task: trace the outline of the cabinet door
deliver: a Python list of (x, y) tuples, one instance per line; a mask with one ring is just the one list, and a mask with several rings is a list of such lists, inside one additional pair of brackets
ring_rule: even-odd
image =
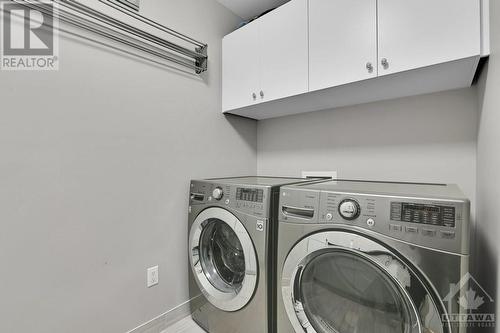
[(377, 23), (376, 0), (309, 0), (309, 8), (310, 90), (317, 90), (371, 78), (377, 77)]
[(259, 96), (262, 101), (268, 101), (308, 92), (308, 53), (307, 0), (293, 0), (265, 15), (256, 22), (260, 29), (261, 53), (262, 51), (261, 81), (263, 97)]
[(423, 67), (469, 57), (480, 55), (480, 0), (378, 0), (379, 76)]
[(251, 105), (259, 101), (258, 95), (260, 88), (260, 58), (259, 29), (257, 25), (249, 24), (224, 37), (222, 45), (222, 99), (223, 111), (231, 110)]

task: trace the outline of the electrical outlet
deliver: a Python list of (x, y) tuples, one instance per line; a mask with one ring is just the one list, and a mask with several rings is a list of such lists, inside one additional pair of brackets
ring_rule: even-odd
[(147, 287), (149, 288), (154, 286), (158, 284), (159, 282), (159, 268), (158, 266), (154, 266), (147, 269)]
[(302, 178), (313, 178), (318, 177), (323, 178), (338, 179), (337, 176), (337, 171), (302, 171)]

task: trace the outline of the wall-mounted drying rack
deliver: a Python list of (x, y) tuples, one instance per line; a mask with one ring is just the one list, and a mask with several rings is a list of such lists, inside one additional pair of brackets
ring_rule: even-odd
[[(200, 42), (130, 10), (113, 0), (98, 0), (105, 4), (138, 22), (167, 34), (171, 38), (183, 43), (191, 45), (193, 49), (181, 45), (143, 30), (74, 0), (50, 0), (57, 6), (56, 15), (59, 21), (96, 34), (116, 42), (120, 43), (162, 59), (190, 69), (199, 74), (208, 70), (207, 44)], [(53, 13), (43, 6), (44, 2), (25, 0), (10, 0), (51, 16)]]

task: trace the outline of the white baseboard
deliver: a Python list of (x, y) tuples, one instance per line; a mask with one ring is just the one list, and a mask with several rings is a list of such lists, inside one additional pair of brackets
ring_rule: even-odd
[(197, 297), (183, 303), (176, 307), (137, 327), (127, 332), (128, 333), (160, 333), (170, 326), (191, 314), (191, 304)]

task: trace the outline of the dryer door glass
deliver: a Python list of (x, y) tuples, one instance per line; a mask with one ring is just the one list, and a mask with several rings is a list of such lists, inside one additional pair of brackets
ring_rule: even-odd
[(203, 270), (207, 278), (212, 285), (219, 290), (225, 292), (233, 292), (237, 293), (241, 288), (245, 275), (245, 258), (242, 245), (235, 232), (228, 224), (216, 218), (212, 218), (207, 221), (208, 222), (202, 232), (200, 240), (200, 259)]
[(190, 227), (189, 244), (189, 255), (192, 272), (200, 291), (211, 304), (222, 311), (237, 311), (244, 307), (252, 298), (257, 287), (258, 266), (256, 252), (251, 238), (245, 226), (235, 215), (224, 209), (216, 207), (211, 207), (200, 212)]
[(339, 250), (333, 250), (317, 256), (304, 266), (303, 270), (299, 275), (295, 288), (299, 289), (294, 293), (300, 295), (304, 312), (317, 333), (370, 333), (374, 332), (395, 333), (405, 333), (411, 330), (409, 308), (402, 290), (392, 278), (375, 264), (355, 253)]

